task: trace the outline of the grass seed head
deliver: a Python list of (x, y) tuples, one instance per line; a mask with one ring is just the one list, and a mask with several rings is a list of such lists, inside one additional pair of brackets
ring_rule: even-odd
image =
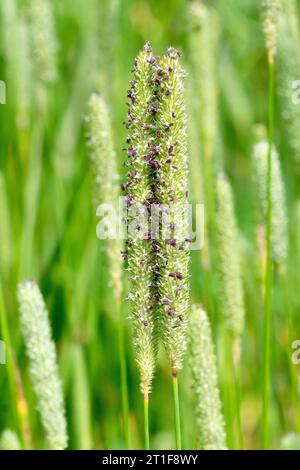
[[(271, 155), (272, 161), (271, 190), (271, 204), (272, 208), (271, 221), (271, 252), (273, 260), (279, 264), (284, 264), (287, 258), (288, 252), (288, 234), (284, 184), (283, 183), (280, 165), (279, 156), (275, 147), (273, 146)], [(253, 162), (254, 182), (258, 197), (258, 210), (260, 223), (265, 226), (267, 210), (267, 188), (266, 184), (267, 178), (268, 148), (269, 148), (267, 140), (262, 140), (254, 146), (253, 155)]]
[(270, 62), (273, 62), (277, 51), (278, 23), (279, 19), (281, 10), (280, 5), (280, 0), (262, 0), (263, 29), (265, 34), (266, 45), (268, 53), (268, 58)]
[(185, 211), (188, 200), (188, 167), (187, 144), (186, 115), (184, 103), (184, 91), (183, 80), (185, 73), (180, 63), (180, 54), (174, 48), (170, 48), (157, 64), (155, 81), (158, 104), (155, 118), (157, 133), (157, 147), (158, 151), (155, 157), (156, 166), (155, 177), (155, 197), (157, 204), (165, 208), (168, 213), (168, 221), (171, 233), (166, 239), (161, 231), (159, 243), (157, 282), (160, 307), (159, 312), (159, 319), (161, 335), (168, 355), (172, 370), (175, 375), (182, 366), (183, 356), (186, 349), (186, 331), (189, 306), (189, 292), (188, 281), (189, 257), (187, 235), (187, 219)]
[(66, 448), (68, 439), (67, 434), (64, 402), (61, 383), (59, 379), (55, 346), (51, 336), (51, 330), (48, 317), (48, 313), (41, 293), (37, 285), (31, 281), (26, 281), (18, 286), (18, 296), (21, 327), (26, 348), (27, 355), (29, 359), (29, 367), (30, 375), (33, 387), (35, 393), (42, 422), (50, 448), (56, 450), (61, 450)]
[(131, 237), (128, 241), (125, 255), (128, 260), (128, 267), (131, 283), (131, 291), (129, 296), (132, 306), (131, 316), (133, 324), (133, 331), (136, 354), (136, 359), (140, 373), (141, 392), (147, 396), (150, 390), (154, 372), (157, 332), (155, 319), (156, 311), (155, 260), (151, 242), (143, 231), (148, 229), (142, 223), (140, 227), (140, 217), (136, 216), (135, 209), (145, 211), (145, 215), (148, 221), (148, 208), (153, 200), (153, 169), (151, 165), (153, 160), (152, 153), (155, 140), (154, 119), (153, 115), (155, 107), (152, 82), (155, 72), (155, 64), (157, 59), (153, 54), (150, 44), (147, 43), (134, 61), (133, 74), (127, 94), (128, 102), (128, 115), (126, 125), (128, 131), (126, 152), (128, 156), (126, 165), (128, 169), (127, 182), (123, 187), (128, 208), (128, 215), (127, 226), (135, 227), (141, 232), (141, 236)]
[(199, 306), (193, 305), (189, 323), (189, 363), (191, 372), (192, 386), (196, 407), (195, 409), (197, 421), (197, 438), (200, 448), (206, 450), (220, 450), (226, 448), (225, 422), (222, 413), (222, 409), (218, 384), (218, 379), (215, 349), (213, 344), (210, 324), (206, 312)]
[(244, 327), (244, 303), (239, 248), (238, 231), (235, 214), (232, 191), (228, 179), (222, 173), (217, 177), (216, 186), (216, 202), (217, 206), (215, 222), (216, 222), (217, 245), (219, 280), (219, 285), (222, 309), (225, 321), (228, 327), (237, 339), (239, 339)]
[(0, 439), (0, 450), (21, 450), (21, 447), (19, 439), (15, 432), (12, 431), (8, 429), (5, 429), (2, 433)]
[[(113, 143), (113, 135), (110, 120), (109, 110), (103, 97), (97, 92), (93, 92), (89, 99), (85, 119), (87, 134), (87, 143), (93, 175), (93, 198), (95, 207), (105, 204), (112, 205), (114, 209), (118, 210), (119, 182), (116, 154)], [(105, 239), (106, 245), (106, 250), (110, 274), (115, 297), (119, 302), (122, 292), (122, 262), (121, 255), (122, 245), (117, 233), (113, 234)]]
[(37, 78), (42, 82), (48, 84), (55, 82), (58, 76), (57, 65), (57, 40), (54, 25), (54, 20), (51, 1), (47, 0), (30, 0), (29, 7), (29, 15), (31, 38), (31, 42), (32, 58), (35, 71)]

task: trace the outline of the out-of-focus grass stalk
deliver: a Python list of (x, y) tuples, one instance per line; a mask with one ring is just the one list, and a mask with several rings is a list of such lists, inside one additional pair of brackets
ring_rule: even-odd
[(1, 279), (0, 280), (0, 322), (2, 337), (3, 342), (4, 340), (5, 350), (6, 366), (7, 370), (9, 389), (9, 394), (13, 417), (14, 423), (17, 430), (23, 446), (27, 445), (24, 433), (23, 423), (20, 414), (18, 406), (18, 399), (17, 384), (15, 372), (14, 361), (12, 354), (12, 350), (10, 334), (9, 332), (7, 314), (3, 295)]
[(263, 449), (269, 448), (269, 432), (270, 396), (271, 382), (270, 384), (271, 366), (271, 335), (272, 319), (271, 315), (272, 301), (273, 268), (271, 248), (272, 250), (272, 242), (271, 238), (272, 234), (272, 159), (273, 138), (274, 128), (274, 116), (275, 112), (274, 105), (275, 101), (274, 90), (275, 81), (274, 64), (274, 59), (277, 49), (277, 28), (280, 11), (280, 4), (279, 0), (262, 0), (263, 16), (263, 26), (265, 35), (268, 58), (268, 156), (267, 179), (266, 183), (267, 193), (266, 233), (266, 260), (265, 283), (265, 308), (264, 331), (264, 367), (262, 425), (263, 437)]
[(39, 114), (39, 118), (34, 123), (32, 131), (30, 144), (28, 169), (25, 194), (25, 201), (22, 238), (21, 243), (21, 256), (20, 277), (22, 279), (34, 276), (33, 244), (38, 206), (41, 179), (43, 146), (45, 121), (47, 108), (47, 90), (46, 86), (54, 83), (57, 78), (57, 61), (56, 54), (57, 48), (56, 37), (54, 29), (54, 20), (51, 3), (47, 0), (30, 0), (28, 9), (29, 27), (30, 36), (29, 41), (34, 74), (36, 92), (35, 99), (35, 111)]
[(13, 252), (12, 247), (12, 236), (11, 229), (10, 212), (8, 204), (7, 195), (7, 190), (4, 176), (0, 171), (0, 221), (1, 219), (0, 228), (0, 271), (3, 278), (6, 279), (10, 272), (12, 261), (12, 256)]
[(208, 7), (198, 0), (194, 0), (190, 6), (190, 20), (191, 24), (190, 43), (190, 54), (192, 66), (191, 72), (194, 86), (193, 95), (194, 102), (197, 101), (197, 113), (194, 117), (198, 125), (199, 131), (204, 190), (204, 198), (206, 215), (205, 232), (205, 236), (206, 242), (202, 250), (203, 264), (208, 277), (207, 282), (207, 288), (210, 289), (211, 283), (211, 279), (210, 272), (212, 259), (211, 247), (212, 247), (214, 203), (214, 194), (213, 185), (215, 170), (214, 156), (216, 149), (216, 144), (218, 121), (218, 79), (217, 68), (218, 44), (218, 22), (216, 13), (212, 8)]
[(33, 246), (36, 220), (38, 207), (42, 164), (42, 150), (44, 131), (44, 126), (43, 117), (40, 117), (35, 123), (31, 135), (31, 139), (29, 153), (29, 158), (27, 176), (24, 199), (25, 199), (24, 214), (22, 223), (21, 246), (20, 275), (20, 279), (31, 277), (35, 275), (34, 256), (34, 251)]
[(80, 450), (90, 450), (93, 446), (92, 432), (91, 423), (92, 423), (91, 416), (91, 410), (90, 389), (88, 377), (88, 373), (85, 360), (83, 348), (80, 344), (75, 344), (72, 349), (72, 389), (72, 428), (74, 433), (76, 448)]
[(271, 328), (272, 324), (271, 320), (272, 296), (273, 264), (271, 254), (271, 237), (272, 215), (271, 183), (272, 161), (273, 130), (274, 122), (274, 63), (269, 61), (269, 122), (268, 141), (269, 145), (268, 156), (267, 193), (267, 213), (266, 236), (266, 261), (265, 284), (265, 313), (264, 336), (264, 381), (263, 404), (263, 445), (264, 449), (267, 449), (269, 445), (269, 420), (270, 394), (271, 354)]
[[(113, 205), (114, 209), (117, 210), (118, 197), (119, 193), (119, 179), (117, 165), (116, 154), (114, 148), (112, 131), (109, 112), (104, 99), (99, 93), (93, 92), (88, 102), (86, 118), (85, 116), (87, 131), (87, 143), (90, 155), (90, 159), (93, 175), (93, 195), (95, 207), (99, 207), (103, 204)], [(128, 396), (125, 352), (124, 331), (124, 320), (122, 314), (122, 307), (121, 300), (123, 287), (122, 280), (122, 264), (121, 255), (122, 243), (118, 237), (119, 233), (112, 233), (105, 239), (106, 254), (108, 262), (108, 267), (113, 290), (116, 307), (119, 348), (120, 376), (121, 380), (122, 402), (124, 434), (127, 447), (129, 446), (128, 415)], [(115, 219), (111, 221), (113, 223)]]
[(216, 186), (216, 213), (215, 217), (216, 233), (216, 250), (218, 262), (220, 302), (220, 309), (224, 318), (224, 323), (229, 331), (224, 331), (224, 355), (227, 359), (225, 363), (224, 379), (226, 383), (228, 400), (226, 402), (230, 411), (226, 416), (234, 419), (237, 432), (237, 444), (233, 444), (241, 449), (243, 446), (243, 440), (240, 416), (240, 404), (239, 400), (240, 392), (240, 371), (241, 337), (244, 327), (245, 310), (239, 247), (238, 230), (235, 214), (233, 198), (232, 192), (230, 184), (225, 175), (221, 174), (217, 177)]

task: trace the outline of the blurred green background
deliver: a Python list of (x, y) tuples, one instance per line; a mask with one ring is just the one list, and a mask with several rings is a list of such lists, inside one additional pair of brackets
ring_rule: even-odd
[[(133, 60), (146, 41), (150, 41), (155, 53), (160, 54), (171, 45), (179, 49), (188, 72), (187, 88), (193, 97), (193, 82), (204, 77), (194, 76), (191, 64), (189, 1), (182, 0), (52, 0), (58, 47), (58, 75), (54, 83), (42, 86), (32, 66), (26, 45), (26, 35), (31, 34), (26, 24), (28, 2), (24, 0), (1, 0), (0, 79), (6, 82), (6, 104), (0, 107), (0, 275), (18, 381), (18, 408), (30, 432), (34, 448), (44, 448), (44, 438), (27, 372), (28, 366), (20, 333), (16, 297), (16, 284), (26, 278), (36, 278), (44, 295), (49, 309), (65, 394), (71, 448), (95, 448), (114, 449), (123, 447), (116, 317), (103, 246), (96, 236), (97, 219), (91, 201), (91, 181), (83, 125), (86, 102), (92, 90), (99, 89), (109, 105), (121, 175), (126, 131), (122, 123), (126, 118), (126, 96)], [(243, 255), (243, 279), (246, 303), (246, 327), (243, 339), (241, 390), (241, 413), (245, 448), (261, 448), (262, 330), (264, 312), (258, 253), (255, 234), (255, 189), (252, 184), (251, 157), (254, 124), (267, 122), (267, 61), (258, 0), (212, 0), (203, 3), (214, 8), (218, 17), (218, 44), (215, 54), (218, 122), (215, 154), (222, 161), (233, 187)], [(300, 280), (300, 243), (298, 233), (300, 221), (299, 178), (284, 130), (278, 102), (275, 139), (280, 153), (286, 191), (289, 226), (289, 257), (285, 274), (275, 278), (273, 302), (272, 353), (271, 447), (276, 448), (285, 432), (300, 431), (300, 417), (298, 379), (299, 369), (291, 363), (291, 342), (300, 337), (300, 300), (298, 288)], [(174, 448), (172, 390), (165, 354), (161, 350), (151, 398), (150, 413), (151, 448)], [(204, 270), (201, 253), (192, 252), (191, 278), (191, 301), (202, 303), (210, 315), (217, 347), (222, 333), (214, 268)], [(142, 402), (132, 346), (128, 304), (124, 301), (124, 315), (126, 326), (126, 351), (129, 391), (131, 448), (143, 448)], [(189, 373), (186, 367), (180, 376), (180, 389), (184, 448), (195, 448), (193, 403), (189, 387)], [(190, 152), (193, 181), (191, 198), (202, 203), (201, 179), (197, 178), (201, 160), (198, 143), (197, 120), (206, 118), (194, 112), (188, 97), (188, 117), (194, 128), (190, 136)], [(0, 365), (0, 429), (15, 428), (6, 367)], [(230, 419), (230, 405), (226, 391), (228, 383), (219, 350), (220, 378), (229, 442), (234, 447), (235, 438)]]

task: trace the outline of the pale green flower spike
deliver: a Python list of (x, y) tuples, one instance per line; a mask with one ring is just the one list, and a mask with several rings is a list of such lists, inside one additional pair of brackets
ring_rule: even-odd
[(7, 429), (2, 432), (0, 439), (0, 450), (21, 450), (21, 447), (20, 442), (16, 433), (8, 429)]
[(155, 201), (162, 208), (161, 214), (167, 214), (169, 227), (169, 234), (164, 234), (161, 230), (157, 254), (157, 281), (160, 307), (159, 316), (159, 325), (162, 337), (170, 363), (173, 375), (176, 376), (182, 365), (183, 357), (186, 347), (186, 333), (189, 298), (188, 278), (189, 258), (187, 231), (186, 205), (188, 201), (188, 173), (186, 117), (185, 113), (183, 79), (184, 73), (179, 60), (179, 54), (175, 49), (169, 48), (166, 55), (162, 57), (156, 68), (156, 89), (155, 114), (157, 139), (154, 149), (155, 183)]
[(240, 259), (238, 233), (234, 208), (232, 191), (228, 179), (222, 174), (217, 177), (216, 186), (216, 204), (217, 204), (215, 221), (216, 225), (217, 247), (218, 266), (219, 274), (219, 285), (221, 300), (222, 311), (227, 326), (238, 341), (244, 327), (244, 303)]
[(269, 62), (273, 62), (277, 51), (278, 22), (279, 20), (281, 9), (280, 0), (262, 0), (263, 29), (265, 34), (266, 45), (268, 53)]
[(197, 420), (197, 439), (200, 449), (209, 450), (219, 450), (226, 449), (226, 442), (225, 423), (222, 413), (222, 409), (218, 384), (218, 378), (215, 351), (212, 339), (211, 329), (206, 312), (199, 306), (194, 305), (191, 314), (189, 321), (189, 361), (191, 373), (192, 383), (196, 407), (195, 412)]
[(285, 133), (287, 137), (286, 141), (298, 166), (297, 170), (300, 171), (300, 135), (299, 131), (300, 125), (300, 107), (292, 96), (296, 91), (293, 87), (293, 83), (300, 75), (300, 59), (299, 55), (300, 45), (300, 39), (298, 15), (296, 13), (296, 5), (293, 0), (284, 0), (282, 12), (280, 16), (278, 27), (278, 51), (276, 63), (278, 79), (277, 81), (280, 100), (281, 114), (284, 126)]
[[(117, 168), (116, 154), (114, 149), (112, 132), (109, 112), (106, 104), (102, 96), (98, 92), (93, 92), (89, 99), (85, 118), (87, 131), (87, 143), (89, 150), (93, 176), (93, 196), (95, 207), (105, 204), (113, 205), (114, 208), (118, 208), (119, 184), (119, 178)], [(121, 253), (122, 245), (117, 233), (105, 239), (106, 245), (106, 249), (111, 279), (116, 300), (120, 301), (122, 293), (122, 264)]]
[(288, 433), (281, 439), (280, 448), (280, 450), (300, 450), (300, 435), (296, 433)]
[[(271, 202), (272, 206), (271, 227), (271, 248), (273, 260), (279, 264), (284, 264), (286, 260), (288, 252), (287, 216), (286, 214), (285, 194), (281, 171), (279, 157), (275, 147), (272, 148), (272, 167), (271, 190)], [(254, 181), (258, 197), (260, 217), (260, 221), (263, 226), (265, 221), (267, 208), (267, 195), (266, 183), (268, 152), (268, 141), (262, 140), (254, 146), (253, 155), (253, 161)]]
[(29, 7), (29, 13), (31, 41), (32, 58), (36, 75), (40, 81), (49, 84), (55, 82), (57, 78), (57, 42), (54, 25), (54, 20), (52, 8), (52, 3), (48, 0), (30, 0)]
[(18, 285), (18, 299), (19, 303), (21, 327), (29, 361), (29, 367), (30, 375), (34, 391), (37, 399), (38, 409), (40, 413), (42, 422), (50, 448), (55, 450), (66, 449), (68, 440), (66, 426), (65, 410), (61, 384), (58, 375), (57, 361), (55, 347), (54, 343), (51, 338), (51, 332), (48, 315), (44, 301), (38, 286), (33, 281), (27, 281)]
[[(128, 129), (127, 148), (128, 160), (126, 164), (128, 168), (127, 183), (122, 186), (128, 206), (128, 215), (127, 226), (138, 229), (137, 219), (134, 208), (139, 209), (141, 205), (145, 208), (146, 214), (153, 200), (153, 194), (151, 183), (152, 160), (148, 161), (144, 156), (151, 153), (155, 136), (153, 129), (153, 88), (150, 83), (155, 73), (155, 60), (149, 43), (147, 43), (134, 62), (133, 77), (130, 83), (131, 87), (128, 91), (128, 119), (126, 125)], [(140, 224), (140, 237), (136, 236), (129, 238), (124, 256), (128, 261), (128, 267), (131, 283), (131, 291), (128, 297), (132, 304), (131, 316), (133, 324), (133, 335), (136, 352), (136, 358), (140, 373), (141, 392), (147, 397), (150, 390), (154, 372), (157, 333), (155, 323), (156, 298), (154, 283), (155, 279), (154, 256), (151, 242), (143, 231), (142, 224), (138, 216)]]

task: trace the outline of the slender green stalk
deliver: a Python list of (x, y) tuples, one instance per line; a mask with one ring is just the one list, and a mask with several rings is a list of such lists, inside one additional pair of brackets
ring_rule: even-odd
[(6, 365), (8, 377), (9, 388), (10, 392), (9, 394), (12, 408), (13, 412), (13, 419), (19, 436), (21, 440), (23, 447), (25, 444), (25, 440), (22, 422), (18, 409), (18, 399), (17, 386), (15, 374), (12, 354), (11, 341), (8, 325), (7, 316), (3, 295), (1, 280), (0, 281), (0, 324), (2, 336), (5, 345)]
[[(117, 162), (116, 154), (113, 143), (113, 135), (110, 120), (109, 110), (103, 97), (95, 91), (90, 97), (87, 108), (87, 113), (86, 117), (88, 145), (93, 176), (93, 193), (94, 203), (97, 208), (102, 204), (115, 204), (116, 207), (119, 194)], [(129, 446), (128, 417), (128, 402), (127, 379), (125, 350), (124, 335), (124, 320), (122, 315), (121, 300), (123, 286), (122, 281), (122, 260), (121, 256), (122, 244), (116, 233), (110, 237), (105, 239), (106, 254), (109, 266), (110, 277), (114, 293), (114, 297), (116, 304), (118, 323), (117, 327), (118, 331), (120, 374), (122, 397), (122, 407), (123, 417), (124, 437), (127, 447)]]
[(268, 138), (269, 147), (268, 152), (267, 190), (267, 212), (266, 235), (266, 259), (265, 282), (265, 308), (264, 331), (264, 362), (263, 395), (263, 448), (267, 449), (269, 445), (269, 419), (270, 397), (270, 371), (271, 349), (271, 314), (272, 292), (272, 288), (273, 268), (271, 254), (271, 234), (272, 210), (271, 187), (272, 163), (273, 129), (274, 131), (274, 64), (272, 60), (269, 60), (268, 64), (269, 78), (269, 96), (268, 119), (269, 123)]
[(122, 315), (122, 306), (121, 301), (117, 301), (118, 319), (118, 338), (119, 354), (120, 376), (121, 388), (123, 421), (124, 437), (127, 448), (130, 448), (129, 433), (129, 415), (128, 392), (127, 376), (126, 357), (125, 352), (124, 329), (124, 321)]
[(182, 449), (181, 428), (180, 413), (179, 400), (178, 383), (178, 379), (177, 374), (173, 374), (172, 378), (173, 388), (174, 413), (175, 429), (176, 443), (176, 447), (177, 451)]
[(149, 398), (148, 394), (145, 394), (144, 397), (144, 440), (145, 450), (149, 450), (150, 449), (149, 434)]

